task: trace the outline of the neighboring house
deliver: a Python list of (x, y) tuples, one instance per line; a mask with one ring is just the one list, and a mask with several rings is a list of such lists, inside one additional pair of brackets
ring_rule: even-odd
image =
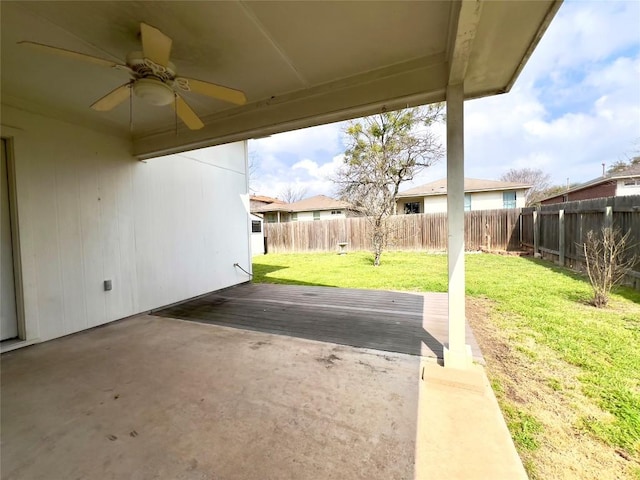
[(250, 214), (251, 228), (251, 252), (252, 256), (263, 255), (265, 254), (265, 246), (263, 230), (263, 218), (260, 216), (252, 213)]
[[(525, 193), (531, 186), (526, 184), (500, 181), (465, 178), (464, 183), (465, 196), (464, 207), (465, 211), (511, 208), (520, 208), (525, 206)], [(407, 190), (397, 195), (397, 214), (428, 213), (447, 212), (447, 183), (446, 178)]]
[(346, 202), (340, 201), (323, 195), (319, 195), (295, 202), (280, 204), (273, 203), (253, 210), (252, 213), (257, 214), (262, 214), (266, 223), (281, 223), (293, 221), (307, 221), (346, 218), (351, 212), (350, 205)]
[(563, 193), (543, 199), (540, 203), (545, 204), (563, 203), (564, 202), (618, 196), (640, 195), (640, 165), (634, 165), (622, 171), (608, 174), (569, 189)]
[(276, 198), (266, 196), (258, 195), (250, 195), (250, 210), (253, 211), (258, 208), (268, 205), (275, 204), (285, 204), (285, 202)]

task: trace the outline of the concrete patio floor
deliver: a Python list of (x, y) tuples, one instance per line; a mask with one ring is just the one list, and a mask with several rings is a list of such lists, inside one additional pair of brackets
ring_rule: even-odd
[(328, 343), (143, 315), (2, 355), (2, 428), (1, 467), (2, 479), (249, 479), (413, 479), (420, 357), (364, 350)]
[[(2, 479), (278, 479), (527, 479), (481, 364), (467, 371), (442, 368), (436, 358), (444, 340), (441, 297), (425, 295), (422, 316), (417, 295), (300, 287), (292, 289), (279, 285), (266, 289), (239, 287), (209, 295), (163, 311), (161, 315), (140, 315), (63, 338), (6, 353), (1, 356), (1, 422), (0, 475)], [(171, 311), (191, 320), (170, 318)], [(414, 334), (423, 345), (416, 350)], [(419, 355), (402, 353), (407, 347)]]

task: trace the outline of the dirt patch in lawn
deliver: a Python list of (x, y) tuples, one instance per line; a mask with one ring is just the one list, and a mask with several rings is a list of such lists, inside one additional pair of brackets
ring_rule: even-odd
[(612, 480), (639, 478), (640, 466), (635, 460), (594, 438), (583, 426), (584, 419), (606, 419), (609, 414), (603, 411), (583, 394), (578, 377), (580, 369), (560, 360), (555, 352), (537, 343), (533, 337), (511, 329), (505, 313), (499, 312), (489, 300), (478, 298), (467, 298), (467, 316), (484, 356), (487, 366), (487, 372), (512, 434), (521, 457), (531, 479), (570, 478)]

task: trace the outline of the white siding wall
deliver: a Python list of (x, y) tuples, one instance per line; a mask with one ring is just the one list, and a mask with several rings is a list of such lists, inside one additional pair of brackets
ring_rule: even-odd
[[(247, 193), (246, 164), (246, 145), (242, 142), (201, 151), (138, 162), (129, 154), (130, 144), (122, 139), (2, 105), (2, 136), (12, 138), (14, 148), (26, 335), (27, 340), (47, 340), (249, 280), (232, 266), (236, 261), (246, 269), (250, 268), (248, 215), (240, 196)], [(113, 291), (103, 292), (104, 279), (112, 279)]]
[[(344, 209), (340, 209), (341, 214), (332, 214), (331, 211), (333, 210), (320, 211), (320, 220), (328, 220), (342, 218), (346, 218), (346, 214)], [(314, 221), (313, 211), (308, 211), (306, 212), (297, 212), (297, 221)]]
[(624, 180), (617, 180), (616, 196), (621, 196), (640, 195), (640, 184), (633, 186), (624, 186)]
[[(471, 210), (480, 210), (503, 209), (503, 191), (491, 191), (489, 192), (475, 192), (471, 193)], [(446, 195), (435, 195), (424, 197), (424, 213), (438, 213), (447, 211)], [(521, 208), (525, 206), (524, 190), (516, 190), (516, 207)], [(399, 208), (403, 208), (403, 204), (399, 204)], [(403, 213), (401, 210), (399, 213)]]
[(335, 209), (341, 212), (340, 214), (331, 214), (332, 210), (322, 211), (320, 213), (320, 219), (323, 220), (333, 220), (341, 218), (346, 218), (345, 210), (343, 209)]
[(446, 195), (437, 195), (433, 196), (428, 196), (424, 198), (424, 213), (438, 213), (447, 211), (447, 199)]
[(312, 221), (314, 220), (313, 216), (313, 212), (297, 212), (297, 221)]
[(484, 210), (499, 209), (503, 208), (503, 194), (502, 190), (497, 192), (475, 192), (471, 193), (471, 210)]

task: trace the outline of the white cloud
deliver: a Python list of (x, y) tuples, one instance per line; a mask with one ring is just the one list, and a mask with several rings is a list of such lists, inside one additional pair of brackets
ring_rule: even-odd
[(308, 196), (319, 194), (332, 195), (334, 185), (327, 179), (333, 172), (337, 162), (341, 162), (341, 154), (344, 150), (342, 135), (343, 123), (335, 123), (287, 132), (262, 139), (249, 141), (250, 156), (257, 167), (251, 182), (252, 191), (266, 195), (277, 196), (289, 186), (306, 189)]
[(331, 196), (334, 194), (334, 185), (331, 180), (331, 178), (343, 161), (344, 154), (337, 154), (327, 162), (321, 163), (307, 158), (299, 161), (288, 167), (272, 172), (265, 173), (256, 179), (252, 187), (256, 192), (267, 195), (277, 197), (290, 186), (294, 186), (299, 189), (305, 189), (307, 197), (321, 194)]
[(554, 88), (536, 89), (531, 85), (515, 88), (510, 94), (469, 102), (466, 107), (467, 121), (465, 128), (467, 175), (474, 177), (497, 178), (509, 168), (531, 167), (540, 168), (550, 173), (556, 183), (564, 183), (567, 177), (576, 182), (586, 181), (601, 175), (602, 161), (609, 165), (629, 153), (640, 134), (640, 89), (638, 83), (640, 76), (640, 54), (635, 59), (623, 58), (610, 63), (593, 67), (584, 79), (573, 86), (578, 90), (590, 89), (587, 98), (582, 98), (575, 104), (571, 103), (562, 111), (555, 105), (553, 115), (545, 105), (548, 96), (554, 96)]
[(630, 48), (638, 48), (638, 23), (640, 19), (640, 1), (600, 1), (598, 2), (565, 2), (553, 20), (526, 67), (522, 80), (527, 81), (531, 78), (537, 78), (550, 73), (552, 79), (560, 80), (565, 79), (563, 73), (568, 69), (581, 69), (591, 64), (603, 61)]
[(308, 177), (319, 180), (326, 180), (332, 176), (336, 171), (336, 170), (343, 162), (345, 155), (341, 154), (336, 156), (329, 162), (321, 164), (309, 159), (305, 159), (293, 165), (291, 170), (296, 170), (296, 169), (305, 171)]
[(309, 171), (316, 171), (318, 168), (318, 164), (315, 162), (309, 159), (304, 159), (292, 165), (291, 168), (293, 170), (299, 169)]

